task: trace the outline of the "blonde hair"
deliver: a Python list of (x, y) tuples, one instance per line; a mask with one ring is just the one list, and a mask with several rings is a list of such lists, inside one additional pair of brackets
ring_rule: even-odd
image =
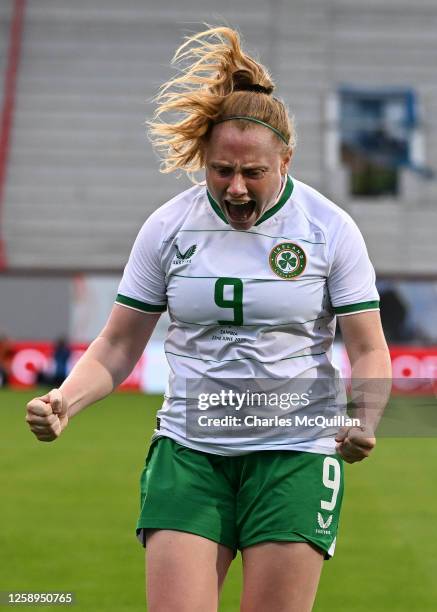
[[(148, 121), (150, 139), (162, 157), (161, 172), (168, 173), (179, 169), (185, 171), (193, 179), (193, 173), (205, 167), (205, 146), (215, 124), (229, 117), (246, 116), (266, 123), (280, 133), (288, 144), (282, 144), (286, 151), (295, 147), (295, 132), (293, 122), (284, 103), (272, 95), (275, 85), (266, 68), (242, 51), (239, 33), (228, 27), (216, 27), (201, 32), (188, 38), (177, 50), (172, 60), (172, 64), (182, 64), (181, 74), (164, 84), (156, 98), (158, 105), (152, 121)], [(238, 123), (242, 129), (248, 128), (252, 122), (238, 118)], [(173, 121), (163, 115), (176, 113)]]

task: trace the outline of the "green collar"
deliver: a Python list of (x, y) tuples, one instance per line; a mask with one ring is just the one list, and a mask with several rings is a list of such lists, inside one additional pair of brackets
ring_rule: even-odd
[[(290, 176), (287, 175), (286, 184), (284, 188), (281, 196), (277, 203), (272, 207), (265, 212), (261, 217), (254, 225), (257, 226), (271, 217), (279, 211), (290, 197), (292, 193), (294, 186), (293, 182)], [(229, 224), (222, 210), (218, 204), (213, 198), (209, 191), (207, 190), (208, 199), (213, 209), (218, 216), (227, 224)]]

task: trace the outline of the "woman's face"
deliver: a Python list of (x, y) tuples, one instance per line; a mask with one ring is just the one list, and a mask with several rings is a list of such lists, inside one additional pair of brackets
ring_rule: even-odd
[(205, 151), (206, 179), (209, 192), (221, 208), (230, 225), (235, 229), (244, 230), (251, 228), (267, 209), (275, 204), (281, 189), (281, 177), (286, 175), (292, 152), (283, 154), (283, 146), (277, 137), (266, 127), (255, 125), (242, 130), (230, 121), (215, 125)]

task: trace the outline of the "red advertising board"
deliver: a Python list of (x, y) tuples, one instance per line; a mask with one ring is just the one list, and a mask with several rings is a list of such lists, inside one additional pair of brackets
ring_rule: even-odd
[[(12, 345), (13, 355), (11, 363), (10, 382), (11, 386), (24, 388), (34, 386), (37, 372), (42, 372), (50, 373), (52, 362), (53, 347), (52, 343), (44, 342), (17, 342)], [(141, 373), (144, 366), (145, 357), (143, 355), (131, 374), (124, 382), (120, 388), (130, 390), (136, 390), (140, 388)], [(71, 369), (86, 349), (87, 345), (74, 343), (70, 345), (72, 351), (68, 369)]]
[[(393, 393), (427, 393), (434, 392), (437, 388), (437, 347), (391, 346), (390, 351), (392, 360), (393, 376)], [(11, 371), (10, 384), (17, 387), (30, 387), (34, 385), (37, 371), (43, 371), (50, 372), (52, 358), (53, 344), (45, 342), (16, 342), (13, 346), (13, 356), (11, 364)], [(163, 363), (157, 363), (156, 357), (148, 358), (148, 347), (133, 371), (121, 386), (122, 389), (147, 391), (149, 387), (148, 368), (152, 373), (168, 367), (163, 354), (159, 357)], [(344, 347), (337, 346), (334, 354), (334, 358), (344, 377), (348, 377), (348, 364)], [(71, 344), (72, 354), (70, 361), (70, 368), (74, 365), (87, 347), (83, 344)]]
[(393, 389), (393, 393), (428, 394), (436, 394), (437, 390), (437, 347), (420, 347), (398, 346), (391, 346), (390, 351), (392, 363)]

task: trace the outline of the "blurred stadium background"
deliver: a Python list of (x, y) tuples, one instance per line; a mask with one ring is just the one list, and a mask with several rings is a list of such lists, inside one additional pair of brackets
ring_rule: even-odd
[[(141, 550), (131, 536), (137, 509), (137, 482), (153, 423), (167, 374), (162, 345), (167, 319), (163, 317), (142, 359), (121, 392), (79, 418), (62, 441), (54, 446), (37, 444), (24, 427), (23, 412), (38, 371), (53, 373), (53, 344), (66, 337), (72, 348), (68, 368), (100, 330), (112, 305), (123, 268), (138, 229), (153, 210), (188, 185), (186, 179), (163, 176), (145, 135), (144, 120), (152, 113), (151, 97), (172, 73), (169, 60), (183, 36), (199, 30), (203, 22), (239, 27), (248, 48), (270, 67), (282, 96), (297, 119), (298, 144), (291, 173), (331, 198), (351, 214), (363, 232), (377, 273), (383, 323), (390, 346), (396, 380), (434, 378), (437, 370), (437, 180), (437, 80), (437, 5), (434, 0), (367, 0), (239, 0), (163, 0), (154, 4), (145, 0), (0, 0), (0, 369), (9, 388), (0, 392), (1, 431), (0, 590), (76, 590), (79, 610), (143, 610)], [(437, 609), (436, 562), (432, 540), (437, 512), (433, 488), (436, 447), (434, 438), (383, 439), (372, 461), (348, 469), (349, 485), (337, 558), (326, 566), (316, 611), (368, 610), (369, 602), (375, 610), (429, 611)], [(234, 563), (221, 610), (238, 610), (239, 568)], [(412, 410), (423, 402), (435, 403), (433, 397), (395, 400)], [(347, 365), (340, 337), (335, 350), (337, 362), (346, 371)]]

